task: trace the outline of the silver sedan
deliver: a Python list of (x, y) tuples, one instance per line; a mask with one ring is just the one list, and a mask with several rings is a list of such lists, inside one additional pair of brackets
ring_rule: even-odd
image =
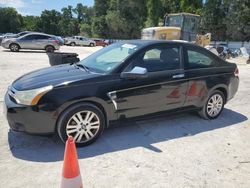
[(55, 36), (51, 35), (44, 34), (40, 33), (30, 33), (23, 36), (16, 38), (9, 38), (3, 39), (2, 44), (1, 44), (3, 48), (9, 49), (14, 52), (16, 52), (20, 50), (21, 49), (43, 50), (44, 50), (47, 52), (54, 52), (55, 50), (59, 50), (60, 46), (60, 41)]

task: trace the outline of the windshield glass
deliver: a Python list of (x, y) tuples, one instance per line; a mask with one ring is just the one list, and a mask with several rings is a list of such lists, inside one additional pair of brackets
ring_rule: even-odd
[(182, 27), (183, 17), (181, 16), (168, 16), (166, 20), (165, 26)]
[(110, 72), (116, 67), (122, 63), (125, 59), (136, 51), (137, 51), (139, 46), (134, 44), (125, 43), (115, 43), (98, 51), (79, 62), (81, 64), (85, 66), (91, 71), (101, 73), (106, 73)]

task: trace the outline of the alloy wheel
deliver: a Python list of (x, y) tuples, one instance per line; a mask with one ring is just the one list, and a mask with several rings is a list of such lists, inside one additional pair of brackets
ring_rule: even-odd
[(10, 48), (11, 50), (11, 51), (15, 52), (19, 50), (19, 48), (16, 44), (12, 44)]
[(221, 111), (223, 107), (223, 99), (221, 95), (219, 94), (215, 94), (213, 95), (212, 95), (208, 101), (207, 106), (207, 114), (212, 117), (214, 117), (218, 115)]
[(72, 135), (76, 143), (82, 143), (87, 142), (91, 140), (95, 137), (98, 132), (98, 131), (100, 128), (100, 120), (96, 113), (95, 112), (86, 110), (87, 111), (81, 111), (74, 114), (69, 120), (66, 126), (66, 132), (67, 136)]

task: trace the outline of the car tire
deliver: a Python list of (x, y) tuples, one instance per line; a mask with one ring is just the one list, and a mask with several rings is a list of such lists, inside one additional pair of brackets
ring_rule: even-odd
[[(59, 136), (64, 143), (65, 143), (69, 135), (73, 136), (74, 139), (77, 147), (81, 147), (86, 146), (96, 141), (99, 136), (103, 133), (105, 126), (105, 117), (103, 113), (99, 108), (92, 104), (88, 103), (81, 103), (72, 106), (65, 110), (59, 118), (58, 120), (57, 127), (57, 131)], [(89, 122), (88, 118), (90, 118)]]
[(75, 42), (71, 42), (70, 45), (71, 46), (76, 46), (76, 43)]
[(224, 108), (225, 102), (225, 98), (224, 94), (220, 91), (218, 90), (216, 90), (212, 92), (207, 99), (205, 104), (199, 112), (199, 115), (203, 118), (208, 120), (210, 119), (214, 119), (218, 117), (220, 115)]
[(94, 47), (94, 43), (90, 43), (89, 45), (90, 47)]
[(17, 44), (13, 43), (9, 45), (10, 50), (13, 52), (18, 52), (20, 50), (20, 46)]
[(55, 50), (56, 49), (52, 46), (46, 46), (45, 51), (48, 53), (53, 53)]

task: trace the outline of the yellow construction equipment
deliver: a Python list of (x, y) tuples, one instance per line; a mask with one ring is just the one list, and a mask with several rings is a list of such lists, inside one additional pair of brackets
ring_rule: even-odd
[(142, 30), (142, 39), (146, 39), (165, 40), (182, 40), (195, 42), (197, 44), (201, 46), (205, 46), (210, 44), (211, 39), (211, 35), (210, 33), (206, 34), (198, 34), (198, 27), (200, 16), (195, 14), (185, 13), (177, 13), (175, 14), (169, 14), (165, 15), (164, 20), (164, 26), (160, 27), (154, 27), (146, 28)]

